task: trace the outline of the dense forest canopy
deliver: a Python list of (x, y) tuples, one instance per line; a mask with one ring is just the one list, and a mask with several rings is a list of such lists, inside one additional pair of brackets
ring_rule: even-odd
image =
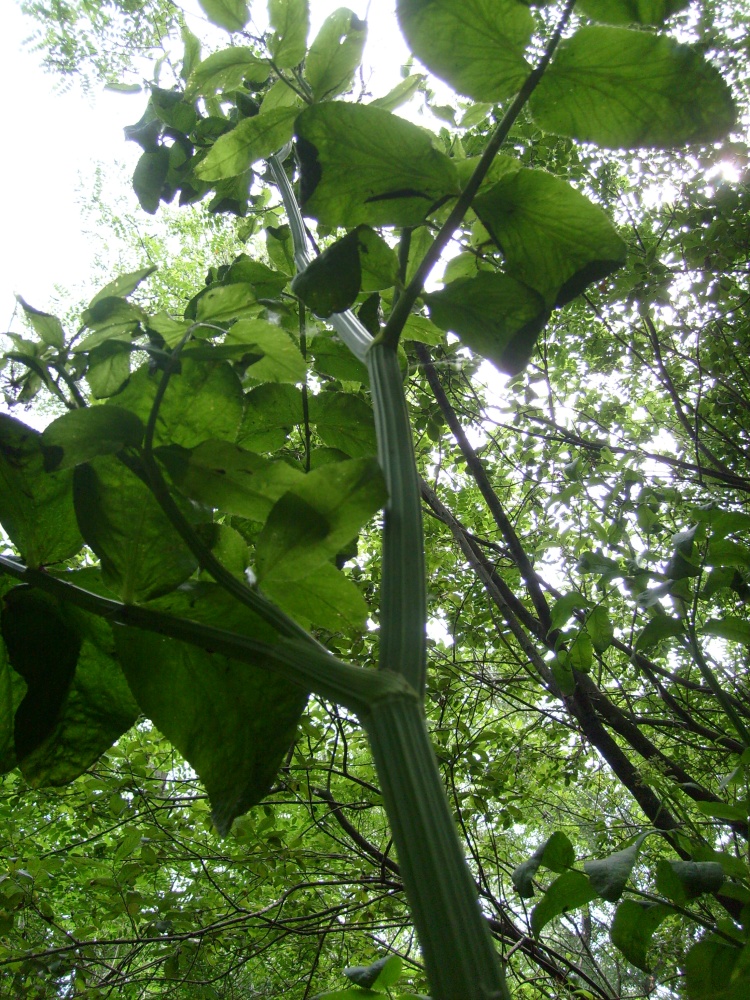
[[(336, 9), (312, 32), (307, 0), (201, 0), (202, 25), (169, 0), (22, 0), (42, 62), (65, 85), (133, 87), (148, 64), (143, 117), (124, 131), (141, 148), (130, 203), (98, 207), (119, 251), (94, 300), (59, 318), (23, 302), (18, 327), (3, 336), (6, 415), (0, 415), (1, 659), (0, 672), (0, 993), (15, 997), (335, 998), (400, 997), (744, 1000), (750, 990), (750, 682), (750, 465), (748, 110), (746, 4), (671, 0), (602, 0), (528, 5), (516, 0), (398, 0), (393, 24), (414, 54), (388, 94), (370, 86), (367, 10)], [(136, 212), (162, 219), (161, 235), (140, 240)], [(43, 434), (25, 424), (28, 407), (49, 415)]]

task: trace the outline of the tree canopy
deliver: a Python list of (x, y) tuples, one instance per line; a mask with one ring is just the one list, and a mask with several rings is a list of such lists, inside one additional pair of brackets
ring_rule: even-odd
[[(124, 132), (141, 150), (132, 185), (139, 210), (164, 219), (184, 248), (175, 261), (169, 236), (143, 247), (110, 209), (126, 258), (75, 316), (55, 317), (20, 299), (25, 326), (4, 335), (3, 391), (11, 413), (0, 415), (1, 647), (0, 682), (0, 979), (8, 996), (105, 998), (372, 997), (744, 1000), (750, 986), (749, 410), (747, 61), (742, 4), (607, 0), (531, 5), (515, 0), (398, 0), (396, 22), (414, 56), (390, 93), (373, 93), (361, 68), (367, 35), (366, 11), (336, 10), (312, 33), (307, 0), (199, 0), (212, 31), (201, 41), (172, 2), (26, 2), (48, 68), (116, 85), (158, 47), (161, 70), (144, 90), (144, 116)], [(42, 433), (24, 423), (23, 408), (41, 405), (53, 415)]]

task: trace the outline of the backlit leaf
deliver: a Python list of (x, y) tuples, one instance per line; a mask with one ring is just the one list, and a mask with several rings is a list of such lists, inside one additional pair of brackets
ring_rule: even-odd
[(317, 100), (345, 92), (351, 85), (355, 70), (359, 65), (367, 36), (367, 23), (361, 20), (349, 9), (342, 7), (328, 16), (310, 47), (305, 62), (305, 76)]
[(532, 912), (531, 919), (531, 928), (534, 935), (538, 936), (546, 925), (557, 916), (582, 906), (594, 899), (599, 894), (585, 874), (575, 871), (568, 871), (558, 877), (547, 890)]
[(689, 0), (579, 0), (576, 9), (592, 19), (607, 24), (618, 25), (639, 24), (660, 26), (671, 16), (688, 6)]
[(307, 36), (309, 28), (309, 7), (308, 0), (268, 0), (269, 21), (274, 33), (269, 42), (269, 49), (274, 65), (281, 69), (295, 67), (305, 57)]
[(241, 31), (249, 19), (249, 10), (245, 0), (197, 0), (210, 21), (230, 32)]
[(208, 181), (216, 181), (233, 177), (243, 173), (258, 160), (265, 159), (289, 141), (293, 133), (297, 109), (281, 107), (241, 120), (234, 128), (217, 139), (206, 157), (195, 168), (195, 176)]
[(145, 429), (139, 417), (129, 411), (117, 406), (98, 406), (71, 411), (52, 422), (44, 431), (41, 439), (45, 468), (51, 470), (70, 468), (99, 455), (114, 453), (128, 446), (139, 447)]
[(611, 942), (622, 952), (628, 961), (646, 973), (650, 972), (650, 965), (648, 961), (648, 953), (652, 943), (653, 935), (663, 921), (674, 912), (672, 908), (664, 904), (647, 902), (630, 899), (626, 899), (619, 903), (610, 930)]
[(186, 98), (193, 99), (199, 96), (209, 96), (217, 91), (236, 90), (246, 79), (259, 84), (268, 78), (270, 71), (268, 64), (259, 58), (249, 47), (233, 46), (210, 55), (193, 69), (186, 90)]

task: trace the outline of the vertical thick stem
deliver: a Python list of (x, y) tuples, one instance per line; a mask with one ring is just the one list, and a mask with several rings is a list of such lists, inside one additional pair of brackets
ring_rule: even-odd
[(503, 970), (478, 901), (476, 888), (465, 861), (425, 724), (419, 698), (380, 699), (361, 720), (369, 738), (404, 881), (434, 1000), (510, 1000)]
[(381, 606), (379, 646), (380, 650), (380, 666), (402, 675), (420, 696), (424, 693), (426, 666), (425, 639), (426, 607), (424, 548), (420, 500), (420, 487), (414, 455), (410, 422), (403, 390), (403, 382), (396, 349), (382, 343), (374, 343), (367, 355), (378, 443), (379, 459), (389, 493), (389, 501), (386, 508), (382, 545)]

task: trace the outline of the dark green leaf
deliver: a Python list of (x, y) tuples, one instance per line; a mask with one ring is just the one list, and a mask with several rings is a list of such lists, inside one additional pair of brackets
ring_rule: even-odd
[(651, 972), (647, 958), (652, 942), (653, 935), (661, 923), (674, 912), (671, 907), (661, 904), (626, 899), (619, 903), (610, 930), (611, 942), (622, 952), (628, 961), (646, 973)]
[(644, 651), (654, 647), (664, 640), (684, 634), (684, 625), (681, 619), (673, 618), (663, 614), (656, 614), (643, 628), (636, 639), (635, 650)]
[(114, 338), (129, 338), (138, 330), (140, 323), (146, 321), (146, 315), (141, 308), (123, 298), (108, 297), (98, 300), (82, 314), (82, 324), (92, 332), (73, 346), (74, 353), (89, 351)]
[(0, 413), (0, 522), (27, 565), (33, 568), (63, 560), (73, 555), (81, 548), (82, 540), (76, 523), (72, 490), (72, 474), (68, 471), (49, 474), (44, 471), (40, 435), (34, 430), (6, 415)]
[(350, 308), (359, 293), (361, 285), (361, 271), (358, 234), (355, 230), (330, 246), (311, 262), (307, 268), (296, 276), (292, 282), (292, 290), (313, 313), (324, 318)]
[(144, 427), (139, 417), (127, 410), (114, 406), (96, 406), (72, 411), (56, 419), (43, 432), (41, 441), (46, 471), (69, 468), (87, 461), (95, 456), (114, 453), (125, 447), (138, 447), (142, 441)]
[(350, 10), (342, 7), (327, 17), (310, 48), (305, 61), (305, 76), (317, 100), (332, 97), (349, 89), (353, 80), (354, 73), (360, 62), (367, 35), (367, 25)]
[(75, 469), (74, 480), (76, 512), (80, 528), (86, 542), (101, 559), (103, 580), (126, 603), (149, 598), (173, 589), (189, 577), (196, 568), (197, 563), (141, 479), (113, 457), (104, 456)]
[(55, 728), (73, 678), (81, 645), (81, 637), (66, 621), (54, 598), (23, 586), (15, 588), (5, 595), (0, 624), (10, 664), (27, 684), (26, 695), (16, 711), (14, 726), (15, 756), (20, 761), (39, 747)]
[(298, 109), (280, 107), (240, 121), (234, 129), (218, 138), (206, 157), (195, 168), (195, 175), (204, 181), (215, 181), (231, 178), (246, 172), (252, 164), (271, 155), (291, 139)]
[(510, 169), (499, 181), (475, 199), (473, 205), (481, 220), (503, 252), (505, 269), (508, 274), (541, 293), (549, 305), (561, 306), (582, 292), (589, 283), (600, 280), (625, 263), (626, 246), (602, 210), (564, 181), (540, 170)]
[(679, 905), (683, 905), (703, 894), (717, 892), (721, 887), (725, 879), (724, 871), (718, 862), (705, 862), (660, 860), (657, 864), (656, 883), (658, 891)]
[[(270, 665), (251, 666), (174, 641), (132, 629), (118, 629), (116, 639), (126, 676), (142, 710), (153, 720), (195, 769), (210, 795), (214, 821), (220, 832), (227, 833), (232, 821), (264, 797), (293, 739), (296, 726), (308, 694), (277, 675)], [(170, 596), (154, 606), (165, 611), (224, 629), (235, 630), (264, 642), (274, 642), (274, 631), (214, 585), (204, 584)]]
[(98, 303), (107, 298), (124, 298), (131, 294), (142, 282), (158, 269), (153, 265), (148, 267), (131, 272), (121, 274), (106, 285), (96, 294), (89, 304), (89, 309), (93, 309)]
[(447, 197), (459, 193), (454, 163), (434, 147), (430, 133), (379, 108), (335, 102), (308, 107), (297, 119), (296, 129), (302, 173), (301, 190), (303, 212), (328, 226), (352, 228), (360, 224), (414, 226), (422, 222), (431, 209)]
[(534, 896), (533, 879), (541, 865), (559, 873), (563, 872), (575, 863), (575, 855), (573, 847), (570, 841), (563, 833), (557, 831), (535, 851), (533, 855), (514, 870), (511, 877), (514, 886), (519, 895), (526, 898)]
[(440, 291), (424, 295), (432, 320), (443, 329), (457, 334), (463, 343), (475, 352), (493, 362), (502, 371), (511, 375), (520, 373), (530, 361), (538, 336), (549, 318), (549, 310), (539, 293), (505, 274), (481, 273), (475, 277), (456, 280)]
[(62, 325), (59, 319), (53, 315), (37, 310), (26, 302), (20, 295), (16, 295), (16, 299), (22, 307), (25, 315), (34, 330), (45, 344), (57, 348), (62, 348), (64, 344), (64, 333)]
[(579, 0), (575, 8), (592, 19), (608, 24), (618, 25), (639, 24), (660, 26), (674, 14), (688, 6), (689, 0)]
[(152, 152), (143, 152), (136, 166), (133, 177), (133, 187), (142, 209), (150, 214), (155, 214), (158, 208), (165, 185), (170, 163), (169, 151), (167, 147), (161, 146)]
[(257, 543), (257, 570), (260, 581), (272, 575), (278, 581), (286, 579), (298, 580), (313, 572), (322, 564), (332, 558), (356, 535), (359, 530), (385, 503), (387, 496), (379, 465), (375, 459), (354, 459), (349, 461), (326, 465), (307, 474), (304, 479), (281, 497), (272, 510)]
[(686, 992), (689, 1000), (745, 1000), (750, 990), (750, 947), (733, 946), (716, 935), (708, 935), (690, 949), (685, 961), (685, 974)]
[(605, 858), (592, 860), (585, 862), (584, 867), (585, 872), (600, 897), (609, 902), (614, 902), (618, 900), (625, 888), (638, 855), (643, 839), (642, 834), (633, 845), (612, 854)]
[(249, 19), (249, 13), (247, 3), (243, 0), (197, 0), (210, 21), (230, 32), (241, 31)]
[(750, 623), (737, 616), (726, 616), (721, 619), (711, 619), (707, 621), (701, 630), (705, 634), (720, 637), (732, 641), (746, 644), (750, 644)]
[(667, 148), (690, 142), (711, 142), (724, 136), (735, 122), (735, 110), (729, 89), (715, 68), (697, 51), (666, 36), (641, 31), (597, 26), (580, 28), (574, 35), (560, 44), (552, 64), (530, 98), (531, 110), (538, 123), (546, 130), (612, 148), (637, 148), (643, 146)]
[(245, 411), (237, 438), (237, 443), (243, 447), (253, 451), (275, 451), (284, 444), (293, 426), (302, 423), (303, 419), (302, 395), (299, 389), (287, 384), (264, 384), (253, 389), (247, 394)]
[(310, 399), (310, 419), (316, 426), (319, 435), (327, 446), (338, 449), (353, 458), (358, 458), (374, 455), (377, 451), (377, 442), (372, 409), (362, 397), (346, 393), (322, 392)]
[(575, 871), (568, 871), (558, 877), (547, 890), (532, 912), (531, 919), (531, 928), (534, 935), (538, 937), (544, 927), (554, 918), (559, 915), (582, 906), (589, 902), (597, 896), (597, 891), (586, 876), (582, 873)]
[(511, 96), (519, 89), (530, 69), (524, 57), (533, 29), (533, 20), (527, 8), (514, 0), (399, 0), (397, 7), (399, 23), (412, 51), (428, 69), (451, 84), (457, 91), (480, 101), (496, 102)]
[(396, 955), (392, 955), (377, 960), (369, 966), (360, 966), (345, 968), (344, 975), (358, 986), (367, 989), (387, 990), (398, 982), (401, 975), (403, 964), (402, 959)]

